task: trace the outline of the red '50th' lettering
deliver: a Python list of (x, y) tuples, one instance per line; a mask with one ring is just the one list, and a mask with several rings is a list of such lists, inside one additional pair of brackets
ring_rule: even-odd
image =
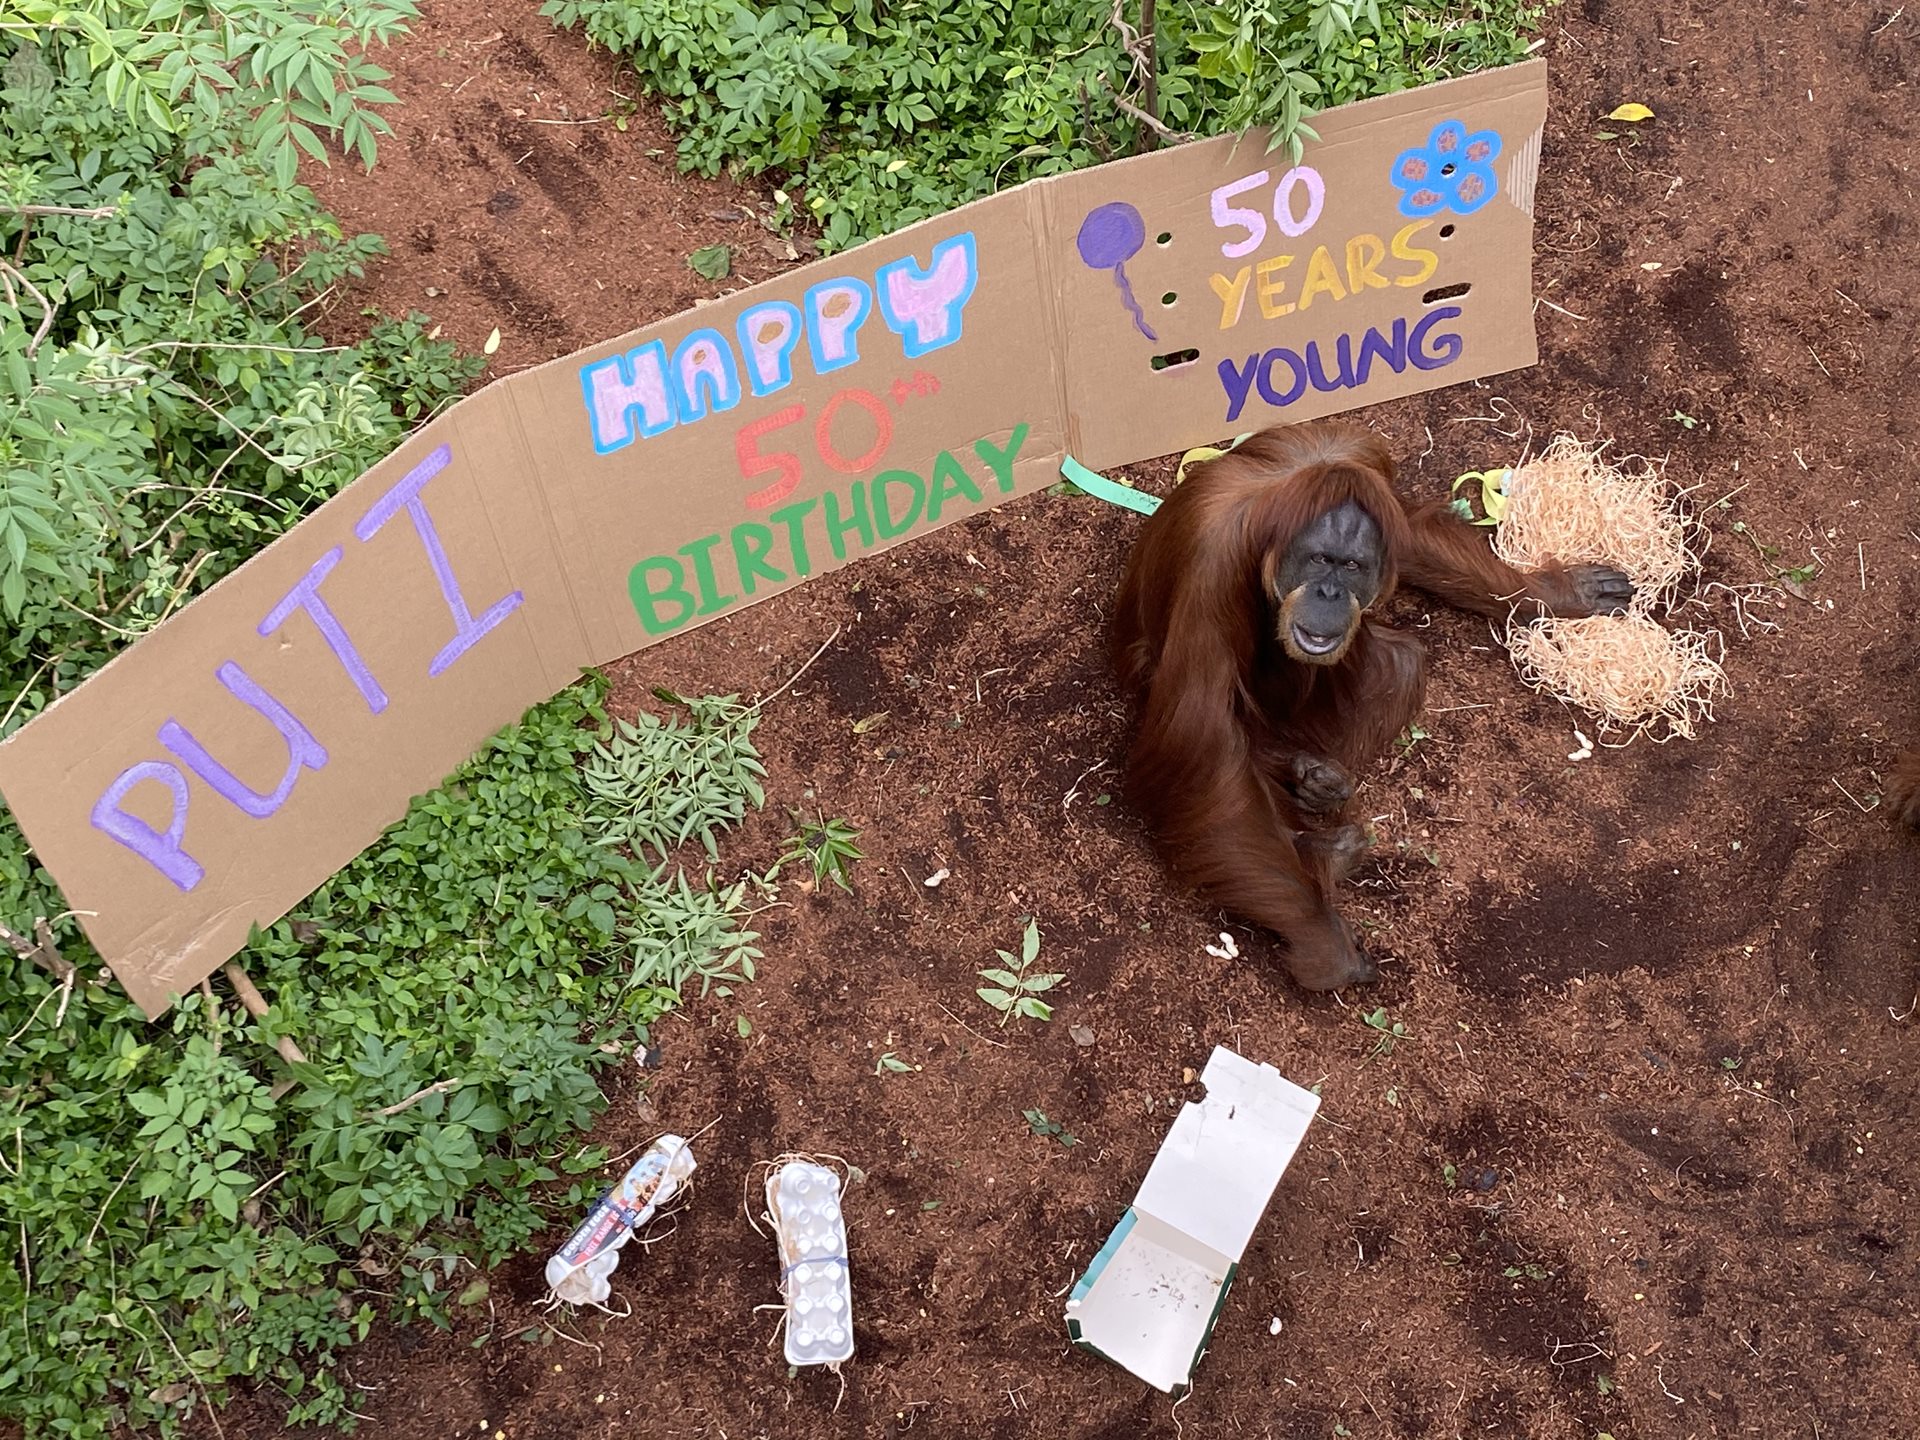
[[(814, 449), (823, 463), (840, 474), (859, 474), (878, 465), (892, 439), (893, 423), (886, 404), (871, 391), (856, 388), (838, 391), (821, 408), (814, 423)], [(806, 406), (796, 403), (744, 425), (736, 435), (736, 451), (741, 475), (750, 481), (769, 473), (777, 478), (747, 496), (744, 503), (749, 510), (767, 509), (781, 502), (797, 488), (803, 476), (803, 461), (796, 451), (761, 451), (760, 441), (773, 432), (806, 419)], [(836, 418), (847, 405), (865, 410), (873, 422), (873, 440), (863, 452), (849, 456), (835, 440)], [(890, 390), (897, 406), (913, 396), (937, 394), (940, 382), (933, 376), (917, 371), (910, 380), (896, 381)]]
[[(849, 389), (834, 394), (821, 409), (814, 424), (814, 447), (822, 462), (838, 473), (862, 473), (878, 462), (892, 440), (893, 424), (884, 402), (865, 389)], [(767, 434), (805, 419), (806, 407), (795, 404), (750, 423), (737, 432), (736, 450), (742, 476), (750, 480), (772, 472), (778, 478), (746, 497), (746, 508), (758, 510), (773, 506), (790, 495), (802, 479), (802, 462), (799, 454), (789, 451), (762, 451), (758, 444)], [(849, 404), (865, 410), (872, 418), (875, 438), (863, 452), (849, 457), (834, 441), (834, 422), (840, 411)]]

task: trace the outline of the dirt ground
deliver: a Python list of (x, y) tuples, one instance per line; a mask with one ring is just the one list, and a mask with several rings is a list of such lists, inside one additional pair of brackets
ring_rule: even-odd
[[(1030, 498), (651, 650), (616, 668), (623, 711), (656, 686), (765, 693), (840, 633), (760, 726), (774, 803), (727, 847), (728, 864), (766, 866), (801, 806), (861, 827), (855, 894), (802, 895), (758, 918), (768, 951), (759, 983), (664, 1023), (660, 1073), (622, 1075), (595, 1138), (622, 1152), (658, 1130), (707, 1126), (695, 1199), (666, 1241), (628, 1254), (614, 1285), (631, 1318), (585, 1317), (539, 1345), (542, 1250), (507, 1265), (455, 1334), (385, 1329), (346, 1362), (374, 1435), (393, 1437), (1073, 1436), (1426, 1437), (1872, 1437), (1911, 1433), (1920, 1396), (1913, 1074), (1920, 852), (1874, 814), (1880, 771), (1914, 728), (1920, 552), (1907, 387), (1920, 311), (1913, 294), (1912, 110), (1920, 15), (1876, 4), (1568, 0), (1548, 20), (1553, 102), (1539, 196), (1539, 366), (1370, 411), (1427, 492), (1564, 428), (1658, 455), (1711, 511), (1710, 587), (1690, 619), (1726, 632), (1734, 694), (1699, 740), (1568, 757), (1578, 716), (1523, 689), (1481, 622), (1400, 601), (1435, 653), (1427, 737), (1375, 773), (1362, 793), (1383, 837), (1351, 896), (1385, 970), (1378, 987), (1336, 1000), (1294, 990), (1266, 940), (1235, 926), (1241, 959), (1210, 956), (1222, 918), (1167, 885), (1121, 792), (1126, 718), (1103, 661), (1104, 616), (1137, 518), (1083, 497)], [(398, 59), (399, 131), (371, 180), (340, 170), (315, 182), (348, 225), (388, 235), (396, 252), (330, 322), (350, 332), (361, 305), (429, 308), (468, 347), (503, 329), (495, 373), (553, 357), (716, 295), (683, 256), (719, 239), (742, 246), (737, 285), (789, 263), (749, 216), (765, 194), (682, 178), (645, 104), (623, 132), (602, 116), (630, 78), (509, 0), (436, 0)], [(1251, 1246), (1192, 1395), (1179, 1405), (1065, 1341), (1063, 1296), (1130, 1200), (1195, 1070), (1220, 1043), (1323, 1087), (1324, 1109)], [(775, 1255), (740, 1213), (747, 1167), (789, 1148), (843, 1154), (866, 1173), (848, 1196), (859, 1353), (843, 1374), (789, 1374), (774, 1341)], [(1034, 913), (1048, 967), (1070, 975), (1055, 1021), (998, 1031), (972, 987)], [(1822, 570), (1801, 599), (1774, 588), (1749, 535)], [(222, 1416), (227, 1436), (274, 1434), (281, 1410), (263, 1394)], [(1412, 1032), (1386, 1055), (1360, 1016), (1380, 1004)], [(1084, 1141), (1071, 1149), (1029, 1132), (1033, 1106)], [(1627, 99), (1657, 112), (1638, 130), (1598, 119)], [(877, 1075), (883, 1051), (922, 1068)]]

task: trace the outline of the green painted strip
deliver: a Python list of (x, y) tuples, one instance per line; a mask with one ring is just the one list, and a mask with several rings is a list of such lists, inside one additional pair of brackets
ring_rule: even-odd
[(1069, 481), (1089, 494), (1115, 505), (1145, 515), (1152, 515), (1162, 503), (1160, 499), (1115, 482), (1090, 470), (1072, 457), (1067, 455), (1061, 463), (1061, 472)]

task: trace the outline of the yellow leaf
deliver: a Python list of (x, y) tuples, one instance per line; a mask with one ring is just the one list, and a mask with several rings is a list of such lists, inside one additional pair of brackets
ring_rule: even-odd
[(1176, 473), (1175, 484), (1183, 483), (1188, 467), (1224, 455), (1226, 451), (1213, 447), (1201, 447), (1188, 452), (1183, 456)]
[(899, 158), (889, 163), (886, 168), (886, 173), (893, 174), (907, 167), (909, 161), (904, 158)]
[(491, 355), (497, 351), (501, 343), (502, 338), (500, 329), (496, 326), (491, 332), (484, 344), (483, 348), (484, 354)]
[(865, 717), (853, 723), (852, 732), (857, 735), (862, 735), (878, 728), (886, 722), (891, 712), (883, 711)]
[(1654, 112), (1647, 106), (1638, 102), (1627, 102), (1619, 106), (1606, 117), (1610, 120), (1629, 123), (1638, 123), (1654, 118)]

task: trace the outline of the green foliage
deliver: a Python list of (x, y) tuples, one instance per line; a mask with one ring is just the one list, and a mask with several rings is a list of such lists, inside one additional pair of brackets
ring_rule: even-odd
[(1059, 1122), (1052, 1120), (1041, 1110), (1034, 1108), (1022, 1112), (1033, 1134), (1040, 1137), (1054, 1139), (1064, 1147), (1071, 1147), (1081, 1143), (1078, 1137), (1067, 1131)]
[(780, 859), (780, 865), (804, 862), (811, 869), (816, 887), (831, 881), (848, 893), (852, 893), (851, 866), (865, 857), (857, 847), (858, 832), (843, 818), (804, 821), (796, 813), (794, 818), (799, 822), (800, 829), (785, 841)]
[(1401, 1040), (1412, 1038), (1412, 1032), (1403, 1022), (1392, 1019), (1383, 1005), (1360, 1017), (1364, 1025), (1379, 1033), (1369, 1057), (1391, 1055), (1397, 1043)]
[[(510, 729), (254, 945), (242, 959), (273, 1004), (260, 1022), (191, 994), (156, 1028), (110, 982), (80, 984), (63, 1019), (50, 977), (20, 960), (0, 977), (0, 1204), (24, 1263), (0, 1267), (0, 1414), (23, 1419), (30, 1433), (95, 1438), (121, 1422), (174, 1428), (195, 1405), (241, 1376), (268, 1380), (294, 1398), (296, 1418), (338, 1425), (347, 1413), (334, 1359), (385, 1307), (445, 1325), (457, 1268), (490, 1265), (548, 1223), (540, 1188), (601, 1158), (554, 1164), (603, 1103), (594, 1072), (637, 1044), (685, 986), (751, 978), (755, 936), (742, 928), (746, 891), (661, 874), (594, 836), (580, 766), (606, 731), (598, 681), (567, 692)], [(0, 850), (0, 917), (55, 914), (62, 908), (10, 830)], [(273, 1045), (291, 1034), (308, 1056), (276, 1103)], [(60, 942), (88, 975), (97, 963), (67, 921)], [(729, 701), (689, 701), (696, 715), (728, 714)]]
[[(542, 12), (631, 59), (646, 85), (666, 100), (669, 120), (681, 131), (680, 162), (702, 172), (783, 173), (799, 183), (831, 249), (865, 240), (1028, 178), (1076, 169), (1129, 151), (1138, 125), (1115, 104), (1115, 90), (1140, 103), (1144, 73), (1129, 56), (1107, 6), (1076, 0), (923, 0), (891, 7), (878, 0), (547, 0)], [(1174, 131), (1212, 134), (1274, 125), (1276, 142), (1297, 146), (1317, 110), (1513, 61), (1547, 0), (1161, 0), (1157, 13), (1160, 117)]]
[(630, 846), (637, 855), (650, 848), (663, 861), (676, 848), (698, 838), (711, 859), (717, 859), (716, 834), (743, 818), (748, 804), (764, 805), (763, 768), (749, 738), (760, 716), (757, 707), (740, 704), (737, 695), (689, 700), (659, 689), (655, 697), (687, 710), (687, 720), (641, 712), (634, 723), (617, 721), (614, 735), (596, 746), (586, 765), (585, 784), (593, 802), (590, 814), (602, 841)]
[(1064, 973), (1037, 974), (1031, 972), (1040, 952), (1041, 939), (1036, 919), (1029, 919), (1023, 937), (1021, 953), (1018, 958), (1003, 949), (995, 951), (1005, 968), (988, 968), (977, 973), (992, 984), (976, 990), (978, 996), (1001, 1013), (1002, 1028), (1016, 1016), (1048, 1021), (1052, 1015), (1051, 1006), (1037, 998), (1066, 978)]
[(411, 0), (322, 0), (299, 6), (253, 3), (217, 8), (190, 0), (8, 0), (0, 17), (0, 445), (0, 734), (11, 729), (291, 525), (392, 448), (410, 421), (445, 403), (478, 368), (425, 334), (423, 317), (378, 326), (364, 347), (328, 349), (301, 324), (311, 300), (383, 251), (376, 237), (347, 238), (293, 173), (301, 153), (323, 157), (323, 138), (370, 163), (386, 123), (373, 108), (391, 99), (366, 53), (414, 14)]

